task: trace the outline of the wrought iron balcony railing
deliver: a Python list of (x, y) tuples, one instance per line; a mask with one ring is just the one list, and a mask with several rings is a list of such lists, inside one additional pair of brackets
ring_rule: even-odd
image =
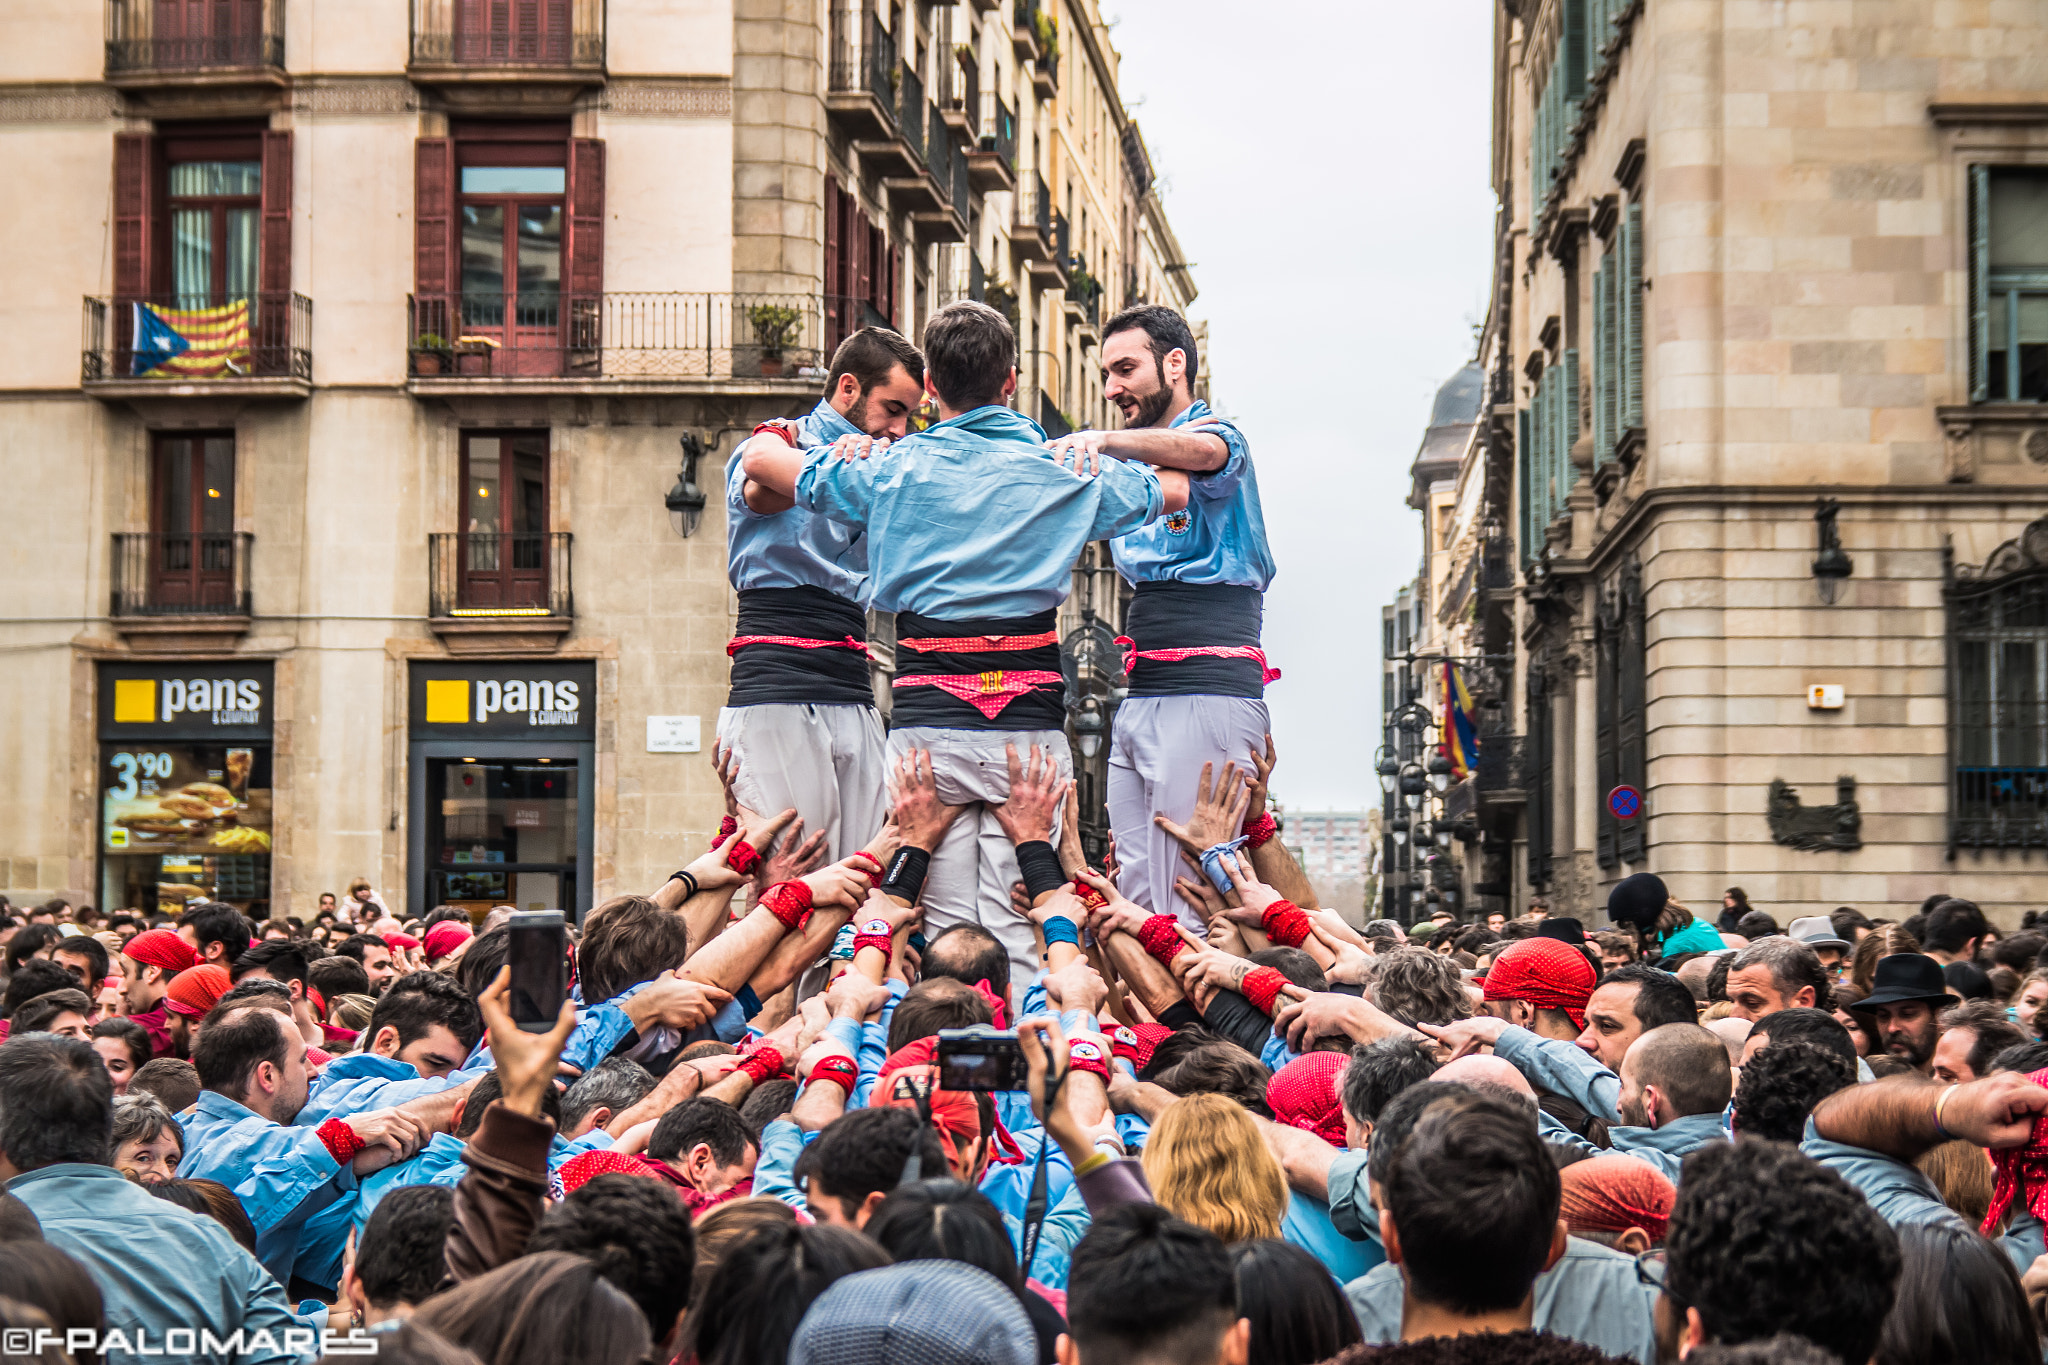
[(785, 377), (820, 364), (825, 352), (825, 301), (814, 295), (610, 292), (593, 294), (503, 296), (495, 294), (409, 296), (409, 370), (415, 379), (744, 379)]
[(214, 382), (284, 378), (311, 380), (312, 301), (301, 294), (260, 293), (217, 302), (204, 295), (104, 296), (84, 299), (82, 377), (86, 383), (153, 381), (172, 383)]
[(250, 613), (250, 561), (253, 536), (245, 532), (193, 532), (185, 533), (116, 533), (113, 537), (111, 564), (111, 615), (117, 618), (210, 615), (247, 617)]
[(1510, 792), (1526, 792), (1529, 778), (1527, 759), (1527, 736), (1515, 734), (1481, 734), (1478, 739), (1478, 750), (1474, 767), (1475, 785), (1483, 798)]
[(106, 0), (106, 75), (113, 80), (150, 76), (196, 76), (264, 70), (283, 70), (285, 0)]
[(571, 533), (484, 533), (462, 532), (429, 534), (429, 616), (436, 618), (498, 617), (573, 617)]
[(1017, 153), (1017, 116), (994, 90), (982, 94), (980, 111), (979, 150), (993, 152), (1014, 171)]
[(865, 93), (871, 96), (885, 112), (895, 110), (898, 61), (895, 41), (872, 10), (835, 5), (830, 17), (831, 57), (829, 67), (829, 90), (834, 93)]
[(412, 0), (412, 66), (490, 69), (529, 69), (602, 72), (606, 55), (604, 0)]

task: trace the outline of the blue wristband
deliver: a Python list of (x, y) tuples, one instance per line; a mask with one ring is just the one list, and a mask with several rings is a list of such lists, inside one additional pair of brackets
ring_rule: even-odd
[(1044, 939), (1048, 948), (1056, 943), (1064, 943), (1080, 947), (1080, 941), (1077, 926), (1069, 919), (1063, 916), (1051, 916), (1046, 921), (1043, 928)]
[(831, 960), (851, 962), (855, 956), (854, 941), (857, 932), (854, 926), (850, 923), (841, 927), (837, 932), (828, 956)]

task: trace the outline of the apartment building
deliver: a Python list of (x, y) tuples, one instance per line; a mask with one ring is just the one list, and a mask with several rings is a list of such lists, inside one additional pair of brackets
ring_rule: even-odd
[(1366, 811), (1290, 811), (1286, 813), (1286, 838), (1316, 891), (1320, 903), (1355, 921), (1360, 919), (1366, 898), (1366, 888), (1378, 869), (1372, 842), (1376, 832)]
[[(60, 891), (102, 905), (176, 905), (197, 894), (284, 914), (365, 875), (395, 903), (567, 907), (654, 885), (704, 845), (721, 809), (705, 752), (724, 696), (733, 599), (724, 575), (723, 461), (759, 420), (808, 410), (839, 340), (871, 322), (918, 335), (932, 310), (962, 296), (1008, 309), (1026, 351), (1018, 406), (1053, 425), (1105, 421), (1094, 358), (1102, 318), (1141, 296), (1184, 306), (1194, 294), (1115, 83), (1117, 57), (1092, 3), (702, 0), (107, 0), (66, 7), (0, 0), (0, 157), (18, 190), (0, 216), (9, 323), (0, 337), (0, 438), (15, 530), (1, 551), (0, 887), (18, 902)], [(1076, 688), (1113, 710), (1113, 679), (1075, 666)]]

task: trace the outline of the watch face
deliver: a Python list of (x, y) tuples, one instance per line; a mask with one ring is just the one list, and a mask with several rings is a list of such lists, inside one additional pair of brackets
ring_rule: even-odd
[(891, 927), (887, 920), (877, 918), (866, 922), (863, 926), (862, 933), (872, 935), (890, 935)]

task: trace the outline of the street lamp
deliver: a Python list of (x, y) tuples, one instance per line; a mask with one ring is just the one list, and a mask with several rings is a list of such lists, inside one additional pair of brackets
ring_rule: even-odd
[(1399, 776), (1399, 788), (1403, 798), (1411, 811), (1417, 810), (1421, 807), (1428, 784), (1421, 766), (1412, 762), (1403, 766)]
[(1392, 818), (1389, 827), (1389, 832), (1397, 847), (1404, 846), (1407, 840), (1410, 827), (1409, 817), (1405, 812), (1397, 809)]
[(1429, 758), (1427, 768), (1430, 784), (1439, 795), (1446, 792), (1451, 782), (1452, 765), (1440, 750)]
[(1075, 712), (1073, 723), (1078, 743), (1084, 758), (1093, 759), (1099, 751), (1105, 726), (1102, 707), (1099, 699), (1091, 695), (1085, 698)]
[(695, 479), (697, 465), (703, 454), (702, 442), (694, 433), (684, 432), (679, 439), (683, 454), (678, 479), (666, 495), (665, 502), (673, 528), (680, 537), (687, 539), (698, 529), (707, 501), (706, 495)]
[(1411, 889), (1410, 894), (1410, 904), (1418, 907), (1424, 902), (1425, 894), (1420, 886)]
[(1393, 794), (1400, 772), (1400, 763), (1390, 752), (1377, 764), (1377, 771), (1384, 794)]

